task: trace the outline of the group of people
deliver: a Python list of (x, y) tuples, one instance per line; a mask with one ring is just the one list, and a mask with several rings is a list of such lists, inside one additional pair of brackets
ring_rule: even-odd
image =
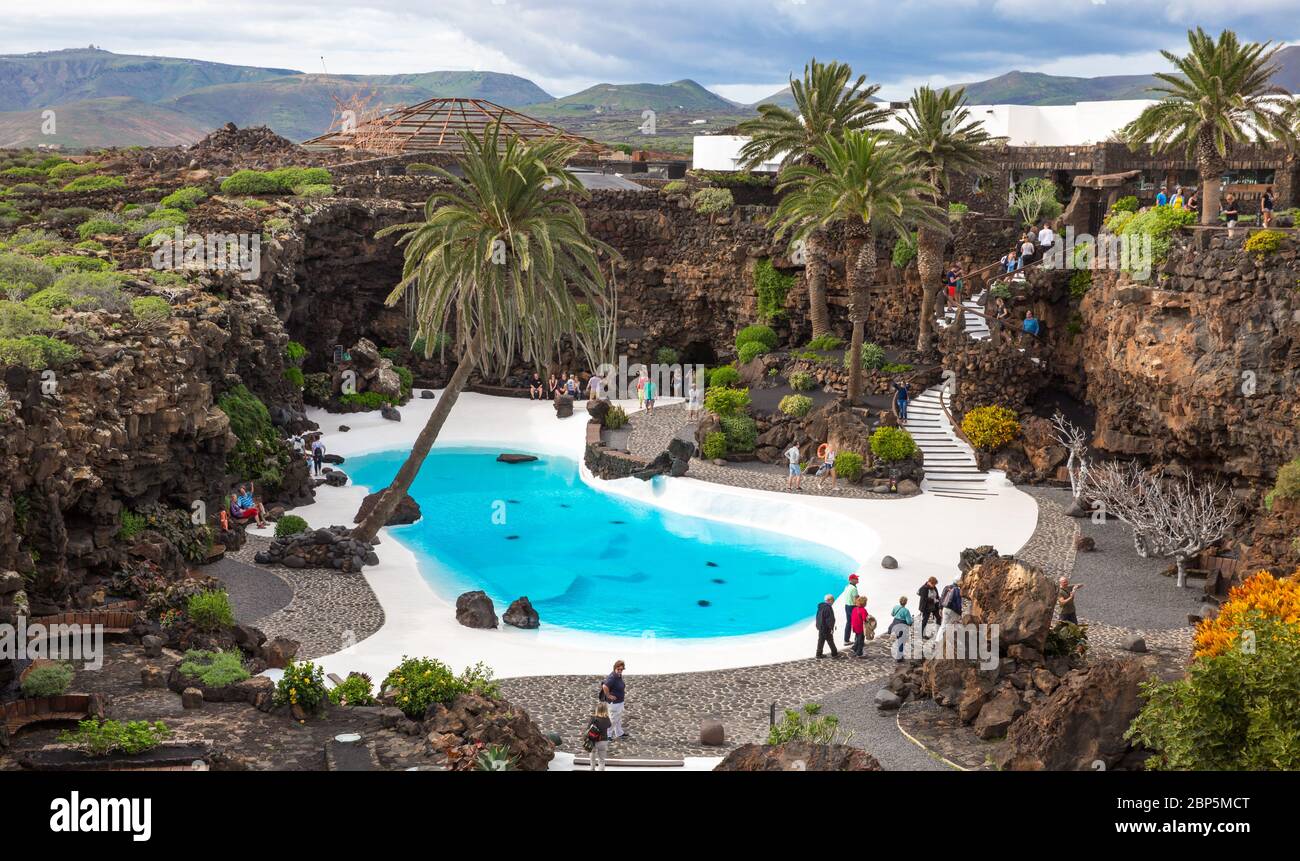
[(787, 490), (802, 490), (802, 481), (805, 471), (810, 472), (813, 478), (825, 479), (829, 477), (832, 491), (837, 488), (837, 478), (834, 467), (838, 451), (832, 442), (828, 441), (820, 444), (817, 449), (816, 458), (805, 466), (801, 463), (803, 454), (795, 442), (783, 453), (788, 462)]
[[(576, 375), (563, 371), (559, 375), (552, 373), (547, 381), (543, 381), (539, 373), (534, 372), (529, 384), (529, 397), (533, 400), (555, 400), (562, 396), (578, 399), (584, 387)], [(586, 388), (593, 393), (592, 397), (598, 399), (604, 380), (597, 375), (590, 375)]]
[(611, 672), (602, 682), (597, 692), (597, 702), (584, 733), (583, 747), (589, 754), (591, 771), (605, 771), (610, 742), (628, 737), (623, 727), (623, 719), (626, 691), (624, 678), (625, 662), (618, 659), (614, 664)]
[[(933, 638), (943, 640), (945, 629), (954, 627), (961, 622), (964, 600), (959, 582), (955, 579), (941, 590), (938, 585), (938, 577), (931, 576), (917, 590), (917, 612), (914, 616), (908, 606), (909, 596), (901, 596), (890, 612), (890, 623), (885, 635), (892, 640), (891, 651), (894, 660), (900, 661), (907, 657), (906, 646), (911, 637), (914, 624), (919, 624), (921, 638), (927, 638), (927, 626), (933, 623)], [(843, 646), (851, 650), (855, 657), (864, 657), (866, 641), (874, 637), (877, 621), (867, 612), (867, 598), (858, 591), (859, 576), (854, 572), (848, 576), (848, 583), (844, 593), (844, 611)], [(831, 658), (841, 657), (836, 645), (835, 595), (827, 594), (817, 608), (815, 622), (818, 634), (816, 658), (825, 659), (825, 647), (829, 645)], [(1072, 584), (1066, 575), (1059, 578), (1056, 606), (1058, 623), (1078, 624), (1075, 598), (1082, 584)]]
[(310, 471), (313, 476), (321, 476), (324, 464), (325, 447), (322, 434), (318, 432), (313, 432), (307, 434), (299, 433), (292, 436), (289, 441), (290, 446), (297, 456), (306, 460)]
[[(588, 374), (585, 383), (575, 374), (564, 371), (558, 374), (553, 373), (544, 381), (539, 373), (534, 372), (528, 386), (530, 400), (555, 400), (562, 396), (567, 396), (576, 400), (585, 392), (590, 400), (602, 400), (612, 393), (605, 392), (605, 378), (598, 374)], [(682, 391), (686, 390), (686, 406), (688, 418), (695, 418), (703, 408), (703, 386), (688, 373), (683, 380), (682, 371), (675, 367), (670, 372), (669, 386), (671, 397), (682, 397)], [(639, 409), (651, 414), (660, 395), (659, 383), (642, 368), (633, 383)]]
[(1035, 235), (1030, 229), (1025, 231), (1018, 242), (999, 261), (1000, 266), (1007, 275), (1016, 272), (1043, 256), (1055, 243), (1056, 235), (1050, 224), (1045, 221)]

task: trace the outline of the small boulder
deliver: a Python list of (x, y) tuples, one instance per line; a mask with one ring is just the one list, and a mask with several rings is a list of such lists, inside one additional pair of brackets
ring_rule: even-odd
[(154, 667), (146, 667), (141, 670), (141, 682), (143, 687), (148, 688), (162, 688), (166, 687), (166, 676), (160, 668)]
[(527, 629), (533, 629), (538, 628), (540, 623), (539, 616), (527, 597), (523, 596), (512, 602), (502, 617), (505, 623), (518, 628)]
[(291, 662), (296, 655), (300, 645), (297, 641), (282, 636), (278, 636), (262, 644), (258, 656), (271, 668), (284, 668)]
[(422, 390), (420, 395), (421, 399), (427, 399), (431, 400), (435, 398), (434, 391), (427, 389)]
[(147, 635), (141, 639), (141, 645), (143, 645), (145, 657), (156, 658), (162, 656), (163, 641), (161, 637), (154, 635)]
[(523, 463), (537, 461), (538, 459), (535, 455), (512, 453), (502, 453), (497, 456), (496, 461), (511, 464)]
[(791, 741), (779, 745), (745, 744), (732, 751), (715, 767), (715, 771), (884, 771), (878, 761), (864, 750), (844, 744), (824, 745), (806, 741)]
[(200, 689), (192, 687), (187, 687), (182, 692), (182, 707), (185, 709), (194, 709), (201, 708), (203, 703), (203, 694)]
[(1146, 653), (1148, 649), (1146, 644), (1144, 638), (1135, 634), (1126, 634), (1121, 641), (1121, 648), (1127, 651), (1135, 653)]
[(400, 411), (391, 405), (385, 405), (381, 407), (381, 416), (386, 420), (396, 422), (402, 421)]
[(884, 711), (899, 709), (903, 700), (895, 693), (887, 688), (882, 688), (874, 695), (874, 703), (878, 709)]
[(894, 557), (886, 554), (881, 560), (881, 567), (890, 570), (898, 568), (898, 564)]
[(700, 731), (700, 744), (706, 746), (720, 746), (725, 744), (725, 731), (721, 720), (710, 718), (702, 720)]
[(456, 618), (459, 623), (467, 627), (485, 629), (494, 629), (498, 627), (498, 621), (492, 601), (483, 591), (477, 590), (464, 593), (457, 598), (456, 607)]
[(1081, 552), (1093, 552), (1096, 548), (1095, 538), (1083, 534), (1076, 536), (1074, 543), (1076, 551)]
[(556, 412), (557, 418), (565, 418), (573, 416), (573, 398), (566, 395), (561, 395), (556, 398), (554, 402), (554, 407)]
[(1020, 696), (1014, 689), (1008, 688), (1000, 692), (982, 707), (974, 721), (973, 728), (977, 736), (985, 741), (1005, 736), (1013, 721), (1027, 709)]
[[(385, 526), (402, 525), (414, 523), (421, 519), (422, 513), (418, 503), (408, 494), (404, 493), (402, 498), (385, 522)], [(353, 522), (360, 523), (366, 518), (377, 503), (383, 491), (381, 490), (366, 496), (359, 508)]]
[(349, 432), (351, 430), (350, 426), (346, 425), (340, 425), (338, 428), (338, 432), (345, 433)]

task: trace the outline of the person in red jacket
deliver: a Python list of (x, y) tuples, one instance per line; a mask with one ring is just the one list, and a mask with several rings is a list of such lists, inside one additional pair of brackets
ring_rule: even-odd
[(853, 651), (856, 657), (863, 657), (864, 652), (866, 623), (868, 616), (866, 608), (867, 600), (865, 596), (859, 596), (853, 609), (851, 617), (851, 628), (854, 635)]

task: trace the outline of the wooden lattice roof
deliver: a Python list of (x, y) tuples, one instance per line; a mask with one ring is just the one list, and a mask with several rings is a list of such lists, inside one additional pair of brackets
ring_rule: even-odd
[(422, 152), (458, 154), (462, 151), (461, 131), (480, 138), (487, 127), (499, 121), (503, 134), (513, 133), (526, 140), (560, 137), (581, 145), (580, 155), (596, 155), (609, 149), (592, 140), (570, 134), (562, 129), (483, 99), (469, 98), (434, 98), (409, 107), (403, 107), (360, 124), (352, 131), (335, 130), (304, 142), (303, 146), (358, 149), (391, 154)]

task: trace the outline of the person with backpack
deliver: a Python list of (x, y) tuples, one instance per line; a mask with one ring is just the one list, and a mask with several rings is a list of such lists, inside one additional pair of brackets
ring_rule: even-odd
[(611, 726), (612, 727), (609, 706), (605, 703), (600, 701), (597, 705), (584, 736), (583, 747), (590, 755), (590, 771), (605, 771)]
[(937, 584), (937, 578), (932, 576), (918, 589), (918, 612), (920, 619), (922, 637), (924, 637), (925, 626), (932, 616), (936, 625), (941, 623), (939, 595)]
[(940, 603), (942, 614), (942, 621), (937, 637), (940, 641), (949, 627), (955, 627), (960, 623), (963, 607), (963, 599), (958, 581), (954, 580), (944, 591), (940, 597)]
[(612, 672), (603, 682), (599, 692), (600, 702), (608, 705), (608, 713), (611, 723), (608, 740), (616, 740), (627, 737), (622, 725), (625, 695), (625, 683), (623, 677), (625, 666), (624, 661), (618, 659), (613, 666)]
[(894, 638), (891, 650), (896, 661), (903, 660), (906, 643), (910, 635), (913, 616), (906, 606), (907, 602), (907, 596), (900, 596), (899, 602), (891, 612), (892, 620), (888, 631)]
[(323, 461), (325, 450), (321, 437), (317, 436), (313, 442), (311, 447), (313, 472), (317, 477), (321, 474), (323, 467)]

